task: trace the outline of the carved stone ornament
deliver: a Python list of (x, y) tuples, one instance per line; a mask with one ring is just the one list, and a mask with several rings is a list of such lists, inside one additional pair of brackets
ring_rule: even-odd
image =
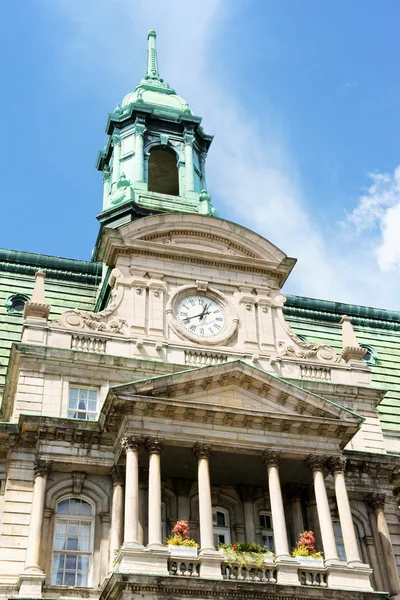
[(126, 437), (122, 438), (121, 443), (126, 453), (130, 450), (138, 450), (140, 446), (141, 446), (143, 442), (143, 438), (139, 436), (124, 436)]
[(51, 324), (65, 328), (75, 328), (107, 333), (124, 334), (128, 325), (126, 320), (118, 318), (112, 319), (108, 318), (115, 310), (122, 300), (123, 290), (122, 286), (117, 286), (112, 290), (111, 301), (105, 310), (96, 313), (75, 309), (64, 312), (59, 318), (52, 321)]
[(279, 467), (280, 457), (280, 453), (275, 451), (265, 451), (261, 456), (262, 461), (266, 467)]
[(183, 138), (184, 136), (184, 141), (185, 145), (190, 145), (192, 146), (195, 140), (195, 137), (193, 133), (186, 133), (185, 131)]
[(118, 145), (119, 147), (121, 144), (121, 138), (119, 134), (113, 133), (111, 139), (111, 143), (114, 147)]
[(123, 485), (125, 480), (124, 470), (122, 466), (118, 465), (114, 465), (110, 472), (110, 477), (114, 486), (119, 485)]
[(328, 468), (334, 473), (343, 472), (345, 471), (347, 461), (344, 457), (340, 456), (333, 456), (328, 459), (327, 464)]
[(197, 460), (204, 458), (208, 459), (210, 455), (211, 451), (211, 445), (199, 442), (196, 442), (196, 443), (193, 448), (193, 452)]
[(325, 467), (326, 463), (326, 457), (321, 455), (310, 454), (307, 458), (305, 462), (307, 466), (312, 472), (320, 470), (322, 471)]
[(146, 128), (144, 124), (139, 123), (135, 123), (133, 127), (133, 131), (135, 135), (144, 135)]
[(39, 476), (44, 477), (48, 475), (51, 471), (52, 467), (52, 461), (47, 461), (42, 459), (38, 459), (35, 461), (34, 468), (34, 474), (35, 478)]
[(145, 440), (145, 447), (149, 454), (159, 454), (162, 452), (163, 448), (163, 443), (161, 439), (151, 437), (147, 437)]
[(366, 503), (374, 510), (381, 508), (383, 509), (385, 505), (386, 496), (382, 493), (373, 492), (373, 493), (368, 494), (365, 498)]
[(331, 363), (342, 362), (342, 359), (338, 356), (333, 348), (326, 344), (315, 344), (310, 342), (306, 342), (300, 339), (286, 322), (283, 315), (282, 311), (278, 311), (281, 323), (285, 331), (294, 344), (292, 344), (283, 340), (278, 341), (278, 351), (280, 355), (288, 358), (309, 359)]
[(86, 473), (84, 472), (73, 472), (72, 474), (73, 486), (73, 493), (79, 495), (82, 493), (83, 486), (86, 475)]

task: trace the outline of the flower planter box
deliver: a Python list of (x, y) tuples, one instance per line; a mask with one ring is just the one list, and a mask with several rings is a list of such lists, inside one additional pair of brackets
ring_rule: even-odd
[(266, 565), (273, 565), (274, 563), (274, 555), (264, 554), (264, 559), (263, 564)]
[(295, 558), (300, 565), (307, 567), (320, 568), (324, 568), (324, 560), (325, 559), (316, 557), (308, 556), (296, 556)]
[(169, 544), (168, 549), (171, 555), (176, 557), (187, 558), (197, 558), (198, 548), (195, 546), (191, 546), (177, 545)]

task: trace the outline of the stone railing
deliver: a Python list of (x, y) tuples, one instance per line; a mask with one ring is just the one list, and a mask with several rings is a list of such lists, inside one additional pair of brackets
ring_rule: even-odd
[(266, 583), (276, 583), (276, 569), (271, 565), (254, 565), (244, 566), (237, 563), (228, 563), (224, 561), (221, 566), (222, 574), (223, 578), (226, 579), (240, 581), (254, 581)]
[(189, 577), (199, 577), (200, 573), (200, 566), (198, 558), (178, 558), (174, 557), (168, 559), (168, 567), (169, 575)]
[(91, 352), (101, 353), (105, 353), (106, 349), (106, 339), (100, 338), (93, 336), (88, 336), (72, 335), (71, 340), (71, 349), (75, 350), (79, 350)]
[(301, 373), (301, 377), (304, 379), (318, 380), (327, 381), (331, 381), (331, 369), (326, 367), (313, 366), (309, 365), (300, 365)]
[(189, 365), (198, 366), (202, 366), (222, 364), (222, 363), (227, 362), (228, 359), (227, 355), (222, 354), (212, 353), (197, 351), (185, 351), (185, 364)]
[(318, 568), (302, 567), (298, 571), (299, 580), (300, 584), (304, 586), (323, 587), (327, 587), (327, 574), (325, 569)]

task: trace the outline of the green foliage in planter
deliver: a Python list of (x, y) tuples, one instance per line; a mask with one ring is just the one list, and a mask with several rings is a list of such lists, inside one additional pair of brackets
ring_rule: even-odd
[(274, 554), (266, 547), (258, 544), (248, 543), (226, 544), (219, 543), (218, 550), (222, 550), (224, 554), (227, 563), (231, 567), (235, 564), (239, 564), (240, 567), (262, 566), (266, 554), (273, 558)]
[(168, 545), (187, 546), (198, 547), (198, 545), (195, 541), (195, 540), (188, 538), (186, 538), (180, 535), (176, 535), (166, 538), (165, 543)]
[(310, 550), (304, 546), (298, 546), (292, 550), (292, 556), (294, 557), (299, 556), (317, 558), (321, 558), (323, 557), (322, 552), (310, 552)]

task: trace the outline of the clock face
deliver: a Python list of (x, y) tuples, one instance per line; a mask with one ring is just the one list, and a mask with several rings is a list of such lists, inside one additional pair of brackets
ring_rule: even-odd
[(182, 326), (191, 334), (201, 338), (208, 338), (219, 335), (223, 330), (225, 326), (225, 314), (219, 303), (214, 300), (202, 295), (192, 295), (184, 298), (178, 303), (176, 311), (176, 316)]

